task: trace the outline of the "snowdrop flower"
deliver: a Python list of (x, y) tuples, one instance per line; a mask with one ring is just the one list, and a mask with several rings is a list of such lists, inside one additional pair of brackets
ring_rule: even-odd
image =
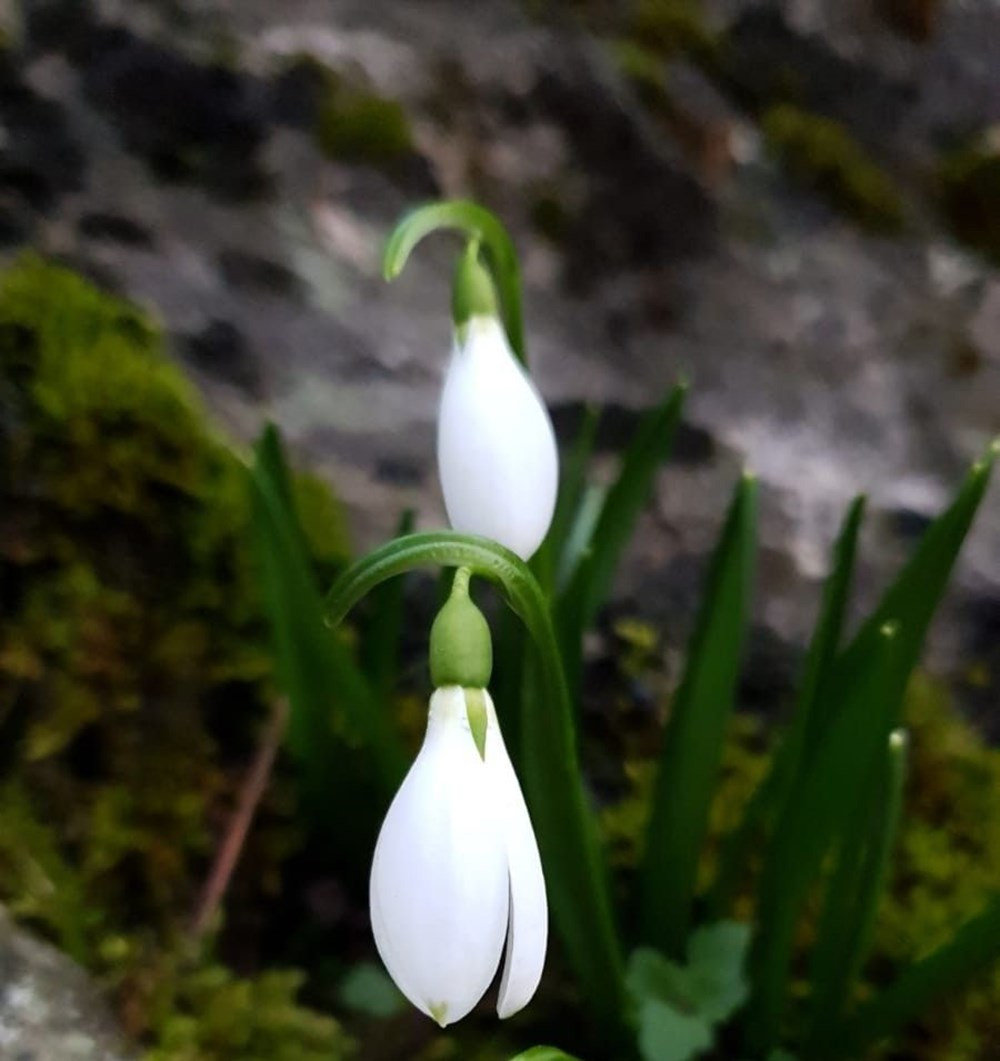
[(547, 904), (540, 858), (529, 815), (498, 725), (494, 704), (485, 688), (492, 662), (485, 620), (468, 597), (468, 572), (459, 571), (451, 598), (431, 629), (431, 669), (435, 684), (423, 746), (386, 815), (376, 846), (370, 880), (370, 903), (373, 932), (380, 957), (401, 991), (415, 1006), (444, 1027), (470, 1013), (494, 979), (506, 941), (506, 953), (496, 1009), (502, 1019), (520, 1010), (534, 995), (543, 969), (547, 939)]
[(491, 538), (526, 559), (536, 551), (549, 529), (555, 506), (558, 481), (558, 455), (552, 423), (539, 392), (512, 351), (497, 312), (492, 282), (479, 260), (476, 245), (471, 243), (457, 267), (454, 301), (455, 343), (441, 399), (437, 440), (439, 472), (449, 521), (455, 530)]

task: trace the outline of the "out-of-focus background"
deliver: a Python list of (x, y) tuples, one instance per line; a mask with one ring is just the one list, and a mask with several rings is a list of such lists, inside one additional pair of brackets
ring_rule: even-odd
[[(683, 427), (591, 650), (598, 679), (622, 654), (674, 659), (690, 627), (704, 565), (734, 479), (748, 465), (761, 479), (761, 557), (742, 703), (766, 715), (778, 709), (796, 673), (839, 518), (855, 493), (870, 495), (857, 606), (868, 605), (1000, 426), (1000, 7), (992, 0), (636, 0), (626, 3), (540, 0), (5, 0), (0, 6), (0, 248), (14, 271), (1, 299), (0, 428), (12, 484), (0, 515), (1, 669), (6, 719), (15, 700), (75, 691), (28, 734), (33, 773), (5, 803), (2, 896), (82, 963), (115, 974), (117, 945), (133, 954), (148, 943), (141, 923), (192, 889), (185, 858), (205, 862), (216, 819), (254, 743), (231, 719), (262, 672), (259, 623), (239, 572), (215, 581), (236, 487), (212, 462), (220, 436), (248, 444), (268, 417), (281, 427), (299, 464), (332, 487), (332, 500), (310, 478), (316, 554), (332, 561), (387, 539), (408, 506), (422, 528), (445, 525), (434, 467), (434, 416), (450, 340), (448, 289), (456, 245), (443, 237), (422, 246), (397, 283), (380, 278), (381, 241), (404, 209), (432, 197), (468, 196), (493, 209), (509, 225), (523, 260), (529, 357), (562, 439), (571, 438), (589, 402), (605, 407), (597, 449), (609, 466), (643, 410), (683, 375), (692, 381)], [(925, 659), (984, 737), (1000, 737), (1000, 492), (987, 497)], [(100, 298), (51, 267), (56, 262), (143, 309), (127, 342), (160, 342), (194, 390), (171, 374), (165, 399), (141, 373), (117, 379), (113, 349), (97, 378), (55, 362), (27, 412), (20, 388), (24, 336), (44, 332), (53, 311), (46, 303)], [(366, 929), (336, 880), (295, 866), (279, 784), (236, 889), (226, 968), (282, 951), (267, 918), (276, 881), (308, 880), (304, 904), (338, 941), (346, 916), (358, 951)], [(32, 1015), (31, 992), (57, 998), (26, 973), (22, 992), (0, 990), (0, 1056), (61, 1061), (68, 1052), (78, 1001)], [(92, 437), (83, 414), (109, 395), (128, 434), (128, 398), (148, 387), (161, 417), (162, 450), (142, 453), (143, 471), (106, 425)], [(131, 921), (96, 935), (80, 895), (80, 919), (26, 899), (57, 879), (86, 893), (110, 866)], [(123, 743), (98, 719), (112, 709), (128, 723), (154, 698), (171, 704), (188, 694), (210, 718), (197, 740), (224, 744), (224, 755), (185, 751), (185, 716), (162, 713)], [(140, 1038), (156, 1025), (156, 977), (114, 985), (117, 1021)], [(2, 923), (0, 956), (39, 979), (55, 959)], [(164, 488), (220, 501), (217, 523), (165, 508)], [(167, 765), (115, 787), (147, 743), (160, 742)], [(194, 572), (211, 586), (180, 620), (174, 582)], [(60, 479), (60, 454), (88, 452), (92, 475)], [(315, 970), (320, 942), (296, 940), (281, 956)], [(49, 843), (67, 839), (86, 864), (82, 884)], [(100, 561), (74, 560), (74, 541), (101, 538)], [(162, 623), (135, 603), (148, 592), (175, 617)], [(95, 514), (106, 504), (128, 515), (105, 532)], [(37, 427), (71, 421), (70, 442)], [(60, 572), (41, 592), (26, 571)], [(152, 661), (124, 679), (130, 660), (148, 649)], [(62, 838), (44, 820), (66, 813)]]

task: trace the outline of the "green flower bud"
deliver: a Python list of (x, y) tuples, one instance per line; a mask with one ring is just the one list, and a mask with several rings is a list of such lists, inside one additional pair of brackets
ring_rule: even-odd
[(464, 567), (456, 571), (451, 594), (433, 623), (430, 636), (430, 669), (433, 687), (458, 686), (466, 688), (487, 688), (492, 670), (492, 643), (489, 628), (485, 618), (469, 596), (470, 572)]

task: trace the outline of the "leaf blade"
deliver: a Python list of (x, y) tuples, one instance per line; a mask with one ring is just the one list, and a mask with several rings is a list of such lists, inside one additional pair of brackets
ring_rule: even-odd
[(708, 898), (708, 906), (714, 917), (721, 917), (730, 909), (754, 845), (759, 842), (798, 773), (801, 759), (815, 725), (815, 708), (819, 693), (828, 683), (841, 639), (854, 568), (859, 533), (866, 502), (862, 495), (854, 499), (845, 516), (833, 548), (830, 573), (825, 583), (818, 617), (808, 651), (802, 683), (788, 732), (782, 741), (767, 775), (755, 791), (738, 826), (726, 839), (720, 856), (717, 874)]
[(675, 956), (683, 951), (691, 918), (699, 852), (707, 829), (709, 806), (719, 768), (726, 725), (732, 707), (746, 627), (751, 588), (756, 535), (756, 487), (753, 478), (745, 475), (737, 486), (724, 527), (712, 559), (704, 600), (691, 642), (686, 669), (673, 703), (660, 754), (642, 872), (643, 894), (643, 932), (646, 941)]

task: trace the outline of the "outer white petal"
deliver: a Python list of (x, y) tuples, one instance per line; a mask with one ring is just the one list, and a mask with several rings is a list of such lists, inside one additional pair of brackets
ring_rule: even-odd
[(463, 692), (455, 686), (437, 690), (432, 697), (426, 736), (420, 752), (389, 809), (378, 838), (370, 881), (370, 901), (373, 932), (381, 958), (398, 986), (414, 1005), (443, 1025), (459, 1020), (475, 1006), (496, 974), (508, 922), (509, 904), (507, 854), (486, 768), (477, 751), (468, 725)]
[(438, 465), (450, 525), (456, 530), (491, 538), (526, 559), (539, 547), (547, 532), (555, 507), (558, 473), (558, 454), (551, 420), (539, 393), (511, 351), (501, 324), (492, 317), (473, 317), (468, 323), (464, 343), (455, 345), (442, 396), (438, 428)]
[(488, 726), (486, 744), (486, 764), (502, 816), (502, 826), (506, 842), (510, 884), (510, 920), (504, 966), (497, 1006), (498, 1017), (507, 1018), (523, 1008), (535, 993), (543, 971), (547, 944), (548, 917), (545, 884), (537, 843), (524, 799), (500, 731), (493, 703), (487, 692)]

